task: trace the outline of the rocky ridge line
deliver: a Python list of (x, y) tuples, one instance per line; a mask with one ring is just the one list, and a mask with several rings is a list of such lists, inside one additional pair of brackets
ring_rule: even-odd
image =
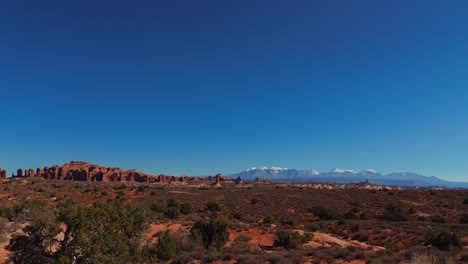
[[(150, 182), (171, 183), (193, 181), (213, 181), (217, 178), (217, 181), (229, 181), (229, 177), (220, 175), (206, 177), (188, 176), (174, 176), (162, 174), (156, 175), (139, 172), (134, 169), (130, 170), (123, 170), (117, 167), (105, 167), (87, 162), (77, 161), (72, 161), (61, 166), (55, 165), (54, 166), (34, 169), (18, 169), (16, 175), (12, 174), (12, 178), (39, 178), (61, 180), (84, 181), (120, 182)], [(6, 180), (6, 171), (0, 169), (0, 176)]]

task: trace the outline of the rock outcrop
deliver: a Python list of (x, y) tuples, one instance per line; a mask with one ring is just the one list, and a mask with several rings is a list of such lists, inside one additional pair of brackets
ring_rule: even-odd
[[(230, 179), (226, 176), (219, 174), (214, 177), (211, 176), (207, 177), (185, 176), (174, 176), (162, 174), (158, 175), (155, 175), (139, 172), (134, 169), (130, 170), (123, 170), (117, 167), (106, 167), (86, 162), (76, 161), (72, 161), (61, 166), (55, 165), (50, 167), (38, 168), (34, 171), (33, 169), (28, 169), (24, 171), (21, 169), (17, 169), (17, 175), (11, 176), (14, 178), (22, 177), (29, 178), (42, 178), (52, 180), (94, 181), (111, 182), (149, 182), (172, 183), (180, 183), (190, 181), (216, 181), (217, 185), (221, 181), (227, 181)], [(0, 176), (3, 176), (3, 171), (0, 171)], [(4, 172), (5, 177), (6, 179), (6, 170)]]
[(0, 179), (6, 179), (7, 175), (7, 171), (2, 169), (1, 167), (0, 170)]
[(216, 187), (220, 187), (222, 186), (220, 182), (221, 178), (221, 174), (216, 174), (215, 177), (215, 181), (214, 186)]

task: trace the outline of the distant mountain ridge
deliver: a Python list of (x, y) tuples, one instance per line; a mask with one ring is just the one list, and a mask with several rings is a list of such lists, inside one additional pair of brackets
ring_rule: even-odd
[(261, 168), (253, 167), (242, 172), (229, 175), (229, 177), (234, 178), (241, 177), (242, 180), (252, 181), (257, 178), (262, 179), (267, 179), (271, 181), (309, 182), (350, 183), (354, 183), (368, 181), (372, 183), (396, 186), (421, 187), (425, 187), (438, 186), (452, 188), (468, 188), (468, 182), (456, 182), (446, 181), (433, 176), (425, 176), (410, 172), (391, 173), (387, 175), (383, 175), (373, 169), (361, 170), (347, 170), (336, 168), (326, 172), (319, 172), (315, 170), (301, 170), (276, 167), (259, 167)]

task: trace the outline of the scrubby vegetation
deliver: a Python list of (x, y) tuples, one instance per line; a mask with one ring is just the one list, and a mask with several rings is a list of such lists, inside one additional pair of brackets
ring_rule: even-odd
[(34, 181), (25, 182), (13, 181), (0, 185), (4, 199), (0, 201), (0, 241), (11, 253), (10, 260), (17, 263), (204, 263), (219, 262), (252, 263), (333, 263), (339, 261), (356, 261), (363, 263), (468, 263), (468, 231), (466, 227), (468, 208), (462, 201), (467, 197), (468, 191), (392, 190), (392, 196), (385, 191), (367, 190), (324, 190), (286, 185), (262, 184), (246, 187), (225, 184), (222, 188), (213, 188), (208, 185), (198, 186), (179, 186), (152, 184), (118, 183)]

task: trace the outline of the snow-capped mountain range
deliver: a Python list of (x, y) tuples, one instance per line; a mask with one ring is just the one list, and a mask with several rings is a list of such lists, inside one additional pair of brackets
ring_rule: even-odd
[(427, 187), (434, 186), (442, 186), (452, 188), (468, 188), (468, 183), (464, 182), (453, 182), (442, 180), (433, 176), (425, 176), (410, 172), (393, 173), (386, 175), (382, 175), (376, 170), (370, 168), (366, 170), (355, 170), (335, 168), (327, 172), (319, 172), (315, 170), (300, 170), (277, 167), (253, 167), (242, 172), (229, 175), (232, 178), (241, 177), (242, 180), (251, 181), (257, 178), (262, 179), (267, 179), (271, 181), (307, 182), (319, 182), (342, 183), (354, 183), (368, 181), (372, 183), (399, 186)]

